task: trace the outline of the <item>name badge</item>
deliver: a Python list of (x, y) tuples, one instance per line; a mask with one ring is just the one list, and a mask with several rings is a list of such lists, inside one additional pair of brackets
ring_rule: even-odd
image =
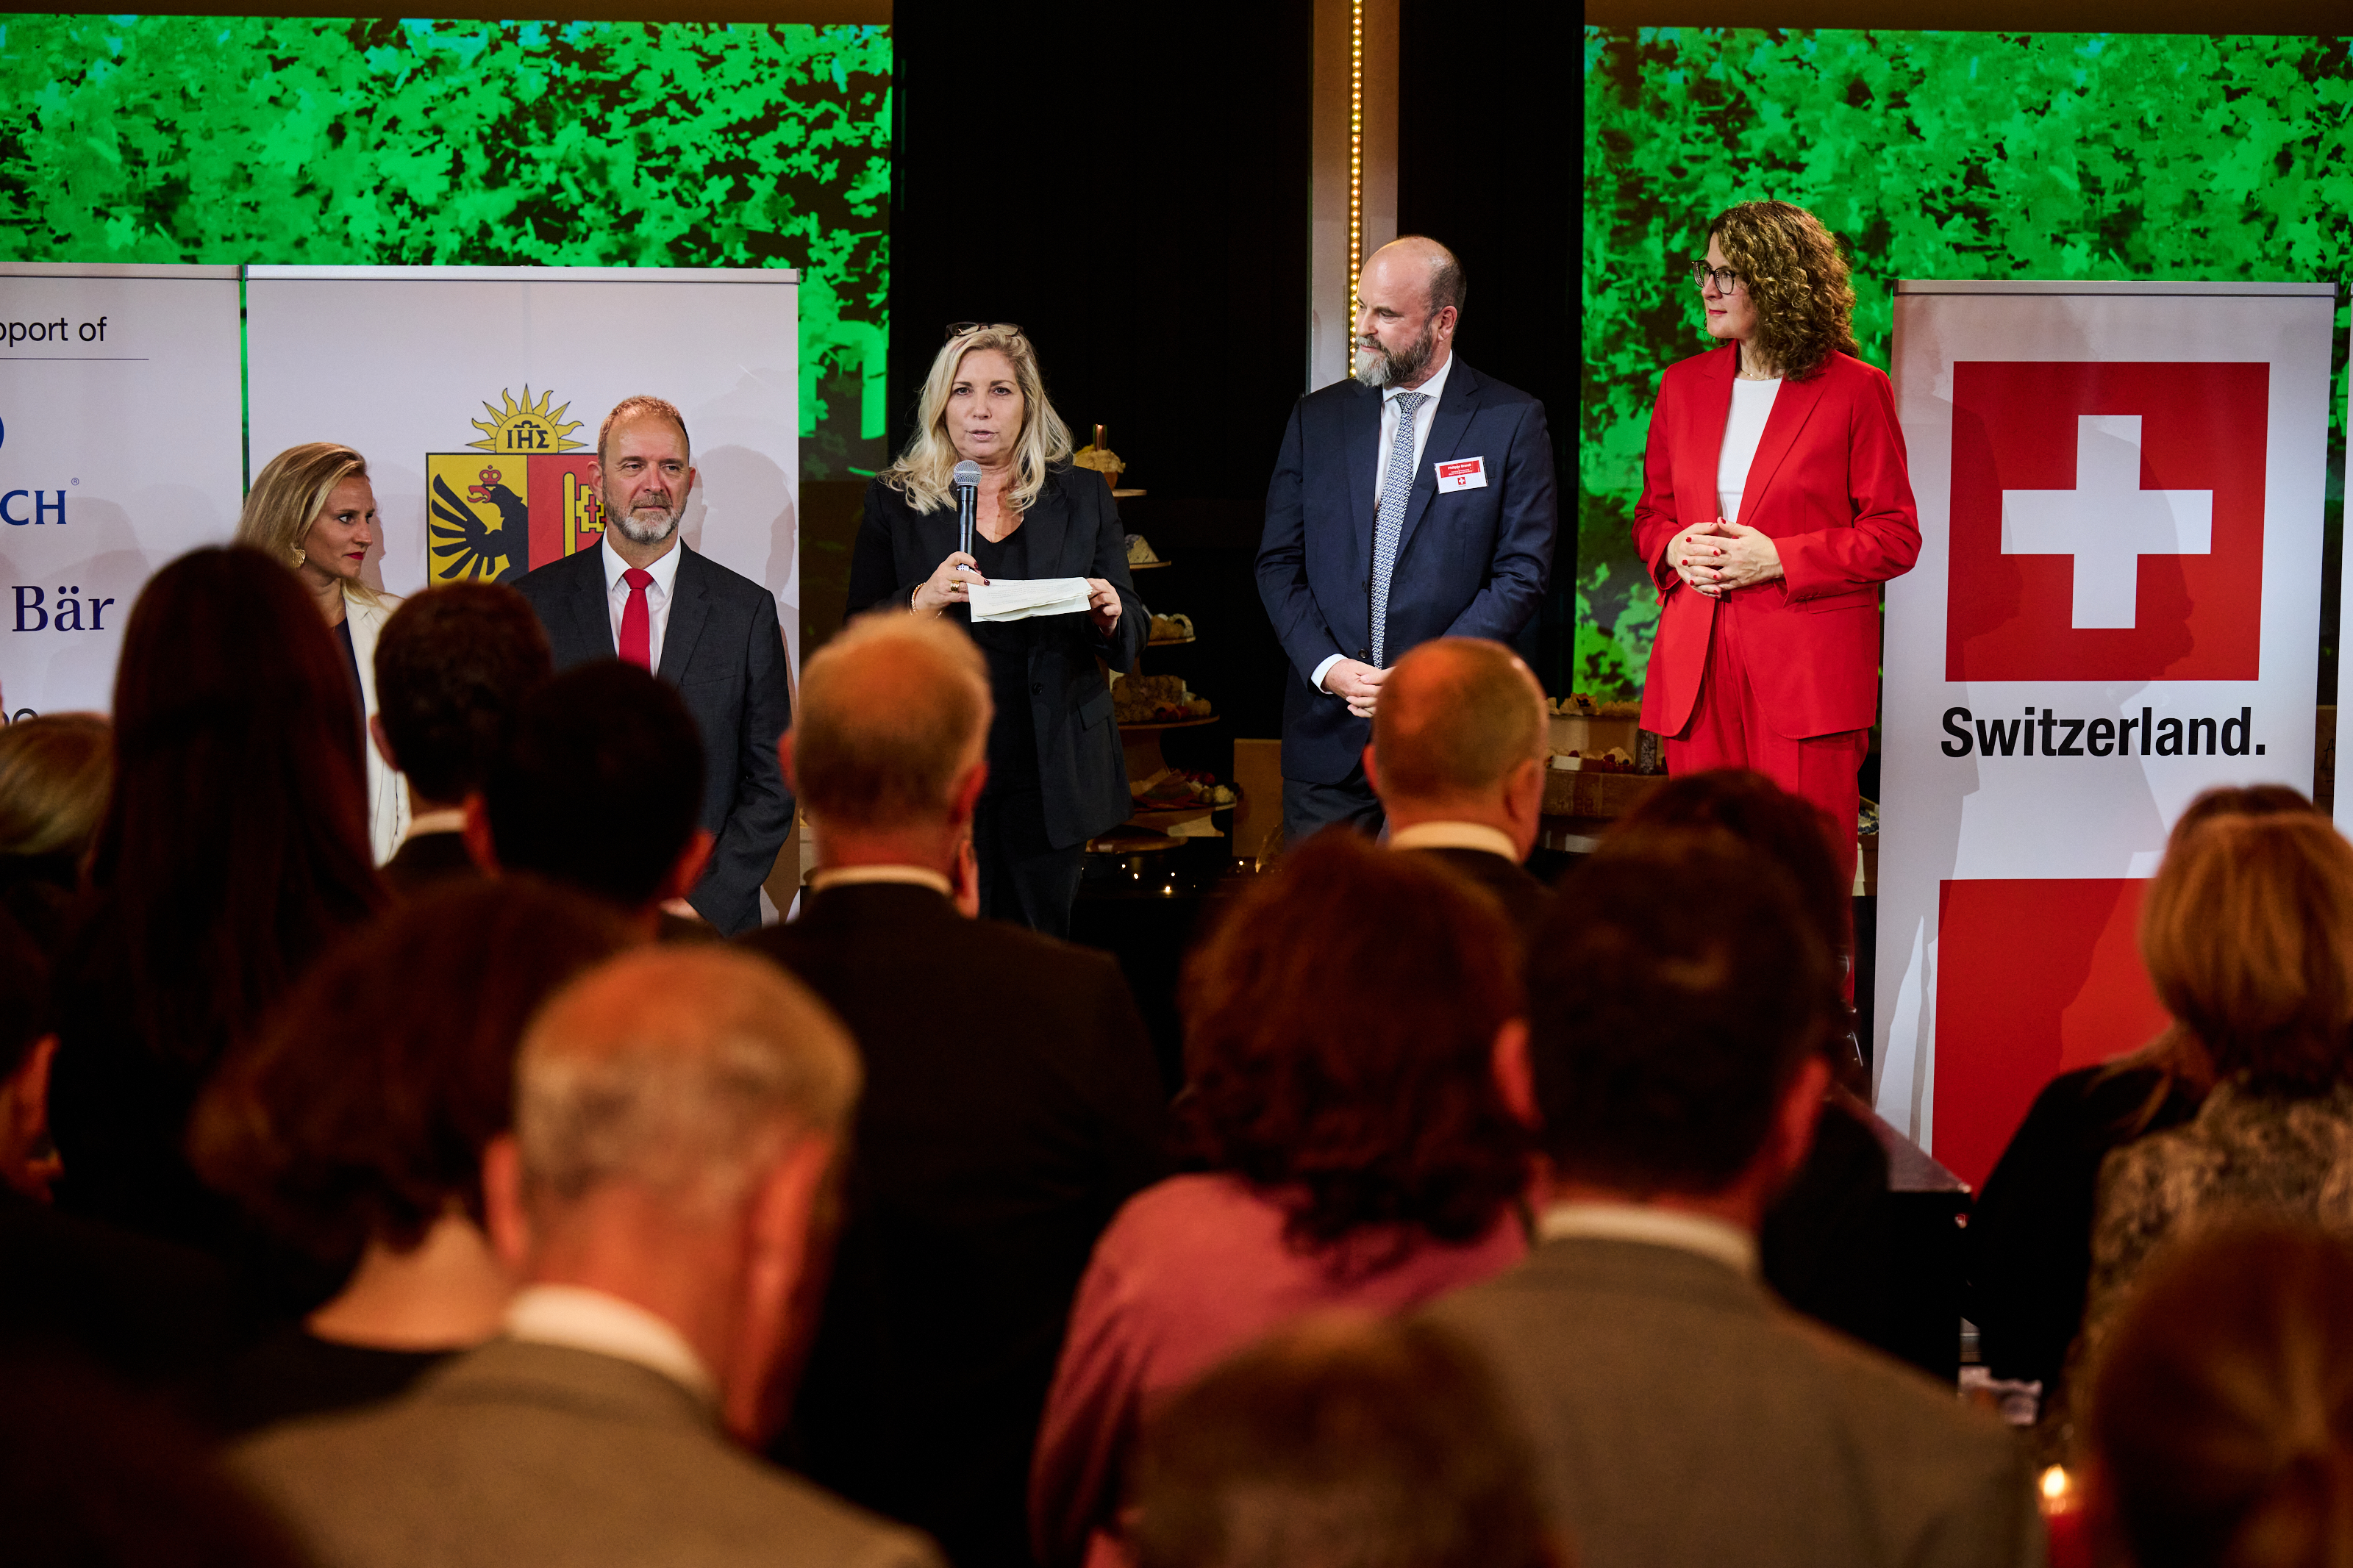
[(1473, 488), (1485, 488), (1487, 483), (1482, 457), (1436, 464), (1436, 484), (1439, 491), (1462, 490)]

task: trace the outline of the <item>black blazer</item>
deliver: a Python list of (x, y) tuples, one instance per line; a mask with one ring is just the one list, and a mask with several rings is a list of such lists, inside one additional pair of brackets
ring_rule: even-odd
[[(1061, 466), (1050, 468), (1039, 501), (1023, 519), (1030, 567), (1039, 576), (1092, 576), (1110, 581), (1119, 591), (1124, 611), (1112, 637), (1102, 637), (1087, 615), (1048, 617), (1040, 624), (1051, 629), (1030, 652), (1031, 707), (1049, 841), (1059, 847), (1078, 844), (1126, 820), (1133, 809), (1108, 685), (1098, 659), (1124, 673), (1133, 669), (1148, 634), (1149, 613), (1134, 592), (1117, 510), (1100, 473)], [(847, 607), (851, 616), (885, 604), (906, 607), (915, 591), (958, 546), (958, 520), (953, 507), (919, 514), (904, 494), (877, 478), (868, 489), (852, 562)], [(946, 614), (969, 626), (969, 610), (959, 605)]]
[[(708, 868), (688, 900), (719, 931), (732, 935), (759, 924), (759, 893), (792, 826), (795, 801), (781, 774), (776, 741), (791, 723), (790, 696), (784, 645), (774, 597), (766, 588), (696, 553), (682, 542), (658, 675), (679, 689), (701, 732), (706, 763), (702, 826), (717, 839)], [(557, 669), (617, 656), (599, 545), (538, 567), (514, 584), (535, 609), (548, 635)]]
[(1532, 941), (1553, 905), (1553, 891), (1523, 864), (1489, 851), (1473, 847), (1450, 847), (1407, 851), (1426, 855), (1444, 864), (1493, 895), (1523, 941)]
[(1001, 922), (964, 920), (943, 896), (919, 886), (869, 883), (807, 894), (800, 919), (741, 939), (800, 977), (839, 1013), (860, 1047), (866, 1079), (852, 1140), (840, 1237), (820, 1322), (779, 1458), (856, 1502), (932, 1531), (955, 1563), (1028, 1563), (1026, 1503), (1029, 1464), (1073, 1295), (1100, 1232), (1128, 1196), (1164, 1174), (1165, 1102), (1148, 1037), (1113, 958)]

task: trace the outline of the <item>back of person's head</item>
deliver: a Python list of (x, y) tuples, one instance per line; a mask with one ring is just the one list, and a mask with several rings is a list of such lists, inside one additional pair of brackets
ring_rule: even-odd
[(90, 880), (111, 903), (109, 963), (129, 973), (133, 1016), (151, 1044), (189, 1061), (208, 1061), (232, 1035), (250, 1026), (336, 932), (364, 920), (383, 900), (367, 834), (359, 705), (346, 661), (315, 607), (290, 572), (251, 549), (207, 547), (171, 562), (142, 590), (126, 623), (114, 693), (116, 781), (92, 850)]
[(1819, 806), (1783, 789), (1761, 773), (1744, 769), (1720, 769), (1672, 776), (1612, 827), (1609, 841), (1619, 848), (1631, 847), (1639, 836), (1715, 827), (1778, 866), (1794, 882), (1806, 913), (1827, 945), (1835, 951), (1846, 943), (1852, 887), (1841, 875), (1831, 822)]
[(0, 1361), (0, 1519), (5, 1519), (5, 1560), (14, 1568), (298, 1568), (305, 1560), (269, 1512), (233, 1483), (207, 1447), (150, 1400), (137, 1400), (76, 1362), (46, 1352)]
[(614, 659), (576, 666), (548, 681), (521, 705), (512, 739), (491, 766), (484, 795), (497, 859), (502, 869), (533, 873), (600, 896), (633, 911), (652, 904), (697, 830), (704, 785), (704, 759), (695, 721), (677, 691), (640, 668)]
[(2153, 1261), (2100, 1363), (2087, 1426), (2096, 1467), (2094, 1519), (2138, 1568), (2340, 1568), (2353, 1562), (2353, 1248), (2317, 1229), (2263, 1226), (2211, 1231)]
[(2353, 1036), (2353, 849), (2329, 821), (2315, 813), (2287, 812), (2262, 816), (2212, 815), (2173, 843), (2145, 896), (2140, 926), (2141, 952), (2160, 1002), (2198, 1039), (2219, 1078), (2238, 1078), (2264, 1091), (2311, 1095), (2326, 1091), (2348, 1075), (2348, 1037)]
[(817, 996), (775, 964), (733, 948), (692, 944), (633, 950), (571, 983), (548, 1004), (527, 1032), (520, 1055), (515, 1123), (523, 1200), (536, 1215), (558, 1215), (608, 1184), (649, 1192), (681, 1206), (731, 1202), (765, 1165), (808, 1137), (840, 1138), (860, 1089), (861, 1069), (847, 1030)]
[(1531, 945), (1527, 971), (1531, 1060), (1546, 1150), (1559, 1178), (1634, 1194), (1722, 1192), (1750, 1167), (1769, 1137), (1780, 1099), (1830, 1024), (1830, 954), (1789, 877), (1765, 855), (1715, 828), (1652, 834), (1602, 848), (1564, 879), (1561, 898)]
[(1549, 1568), (1566, 1562), (1544, 1515), (1531, 1449), (1486, 1366), (1460, 1337), (1425, 1319), (1369, 1322), (1329, 1319), (1290, 1329), (1233, 1357), (1175, 1396), (1147, 1422), (1135, 1467), (1134, 1542), (1140, 1568)]
[(1180, 1118), (1197, 1156), (1260, 1185), (1302, 1193), (1289, 1226), (1295, 1245), (1329, 1245), (1366, 1227), (1409, 1226), (1453, 1243), (1482, 1237), (1527, 1184), (1527, 1132), (1504, 1104), (1492, 1070), (1496, 1036), (1523, 1008), (1514, 938), (1494, 901), (1442, 867), (1418, 857), (1387, 853), (1350, 834), (1324, 833), (1311, 840), (1250, 889), (1186, 965), (1187, 1090)]
[(289, 1241), (329, 1260), (350, 1261), (372, 1237), (397, 1250), (410, 1249), (453, 1206), (483, 1224), (480, 1165), (484, 1147), (511, 1126), (516, 1049), (533, 1013), (560, 985), (626, 945), (618, 917), (582, 896), (520, 877), (430, 889), (343, 940), (301, 983), (261, 1038), (230, 1055), (207, 1089), (192, 1121), (191, 1152), (200, 1174)]
[(68, 712), (36, 716), (0, 727), (0, 856), (78, 858), (87, 849), (108, 802), (113, 766), (113, 733), (108, 720), (98, 714)]
[(882, 613), (860, 617), (810, 658), (802, 673), (791, 740), (793, 776), (799, 801), (815, 821), (828, 826), (872, 831), (892, 831), (945, 818), (953, 808), (955, 785), (984, 756), (993, 708), (985, 662), (968, 635), (948, 621), (905, 613)]
[(2322, 815), (2308, 797), (2287, 784), (2218, 785), (2202, 792), (2186, 806), (2172, 826), (2168, 837), (2168, 847), (2179, 845), (2188, 835), (2207, 821), (2222, 816), (2263, 816), (2284, 815)]
[(1484, 797), (1499, 791), (1514, 770), (1546, 756), (1549, 732), (1544, 692), (1528, 668), (1504, 644), (1482, 638), (1445, 637), (1420, 644), (1398, 660), (1386, 678), (1371, 727), (1380, 792), (1386, 799), (1438, 801)]
[(375, 658), (378, 716), (397, 763), (420, 799), (447, 806), (482, 788), (491, 759), (504, 742), (518, 708), (554, 674), (549, 643), (537, 616), (521, 594), (504, 584), (455, 581), (430, 587), (403, 602), (380, 630)]

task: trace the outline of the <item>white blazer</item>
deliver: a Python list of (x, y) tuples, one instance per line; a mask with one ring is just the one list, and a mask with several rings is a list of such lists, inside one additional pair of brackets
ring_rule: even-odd
[[(409, 814), (406, 777), (387, 765), (370, 734), (364, 743), (370, 834), (375, 863), (382, 865), (396, 852), (407, 831)], [(374, 659), (379, 632), (401, 599), (385, 594), (370, 602), (345, 586), (346, 616), (358, 668), (365, 721), (373, 721), (378, 711)]]

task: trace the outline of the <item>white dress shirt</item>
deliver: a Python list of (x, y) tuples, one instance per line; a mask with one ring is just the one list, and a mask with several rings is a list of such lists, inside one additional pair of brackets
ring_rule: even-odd
[[(1424, 400), (1416, 405), (1411, 473), (1418, 477), (1439, 402), (1451, 371), (1451, 350), (1435, 374), (1415, 388), (1394, 386), (1382, 390), (1380, 434), (1373, 471), (1376, 514), (1401, 416), (1397, 399), (1409, 390), (1419, 394)], [(1346, 656), (1335, 653), (1324, 659), (1316, 668), (1310, 685), (1322, 691), (1329, 669)]]
[[(668, 618), (682, 551), (677, 535), (673, 532), (670, 549), (645, 569), (654, 581), (645, 589), (649, 627), (649, 656), (651, 669), (659, 670)], [(631, 566), (614, 548), (608, 535), (599, 546), (607, 588), (608, 605), (616, 651), (619, 648), (623, 617), (631, 591), (623, 575)]]
[(1394, 849), (1465, 848), (1493, 853), (1518, 865), (1523, 859), (1510, 837), (1503, 831), (1483, 824), (1455, 821), (1430, 821), (1401, 828), (1393, 828), (1388, 837), (1388, 846)]
[(506, 1336), (517, 1342), (564, 1346), (634, 1363), (667, 1376), (710, 1406), (717, 1405), (718, 1392), (715, 1379), (683, 1336), (666, 1320), (618, 1297), (584, 1287), (543, 1284), (527, 1287), (515, 1295), (503, 1315)]
[(1758, 1256), (1755, 1237), (1727, 1221), (1691, 1212), (1646, 1205), (1595, 1202), (1557, 1203), (1545, 1211), (1538, 1222), (1539, 1237), (1546, 1242), (1568, 1237), (1628, 1241), (1676, 1248), (1710, 1258), (1747, 1278), (1757, 1276)]
[(823, 868), (812, 873), (807, 884), (812, 892), (821, 892), (834, 887), (880, 884), (904, 884), (929, 888), (944, 897), (952, 897), (954, 889), (948, 877), (928, 868), (902, 864), (872, 864)]
[(1777, 378), (1769, 380), (1736, 380), (1727, 423), (1720, 450), (1716, 484), (1721, 516), (1728, 521), (1738, 521), (1746, 479), (1782, 382)]

